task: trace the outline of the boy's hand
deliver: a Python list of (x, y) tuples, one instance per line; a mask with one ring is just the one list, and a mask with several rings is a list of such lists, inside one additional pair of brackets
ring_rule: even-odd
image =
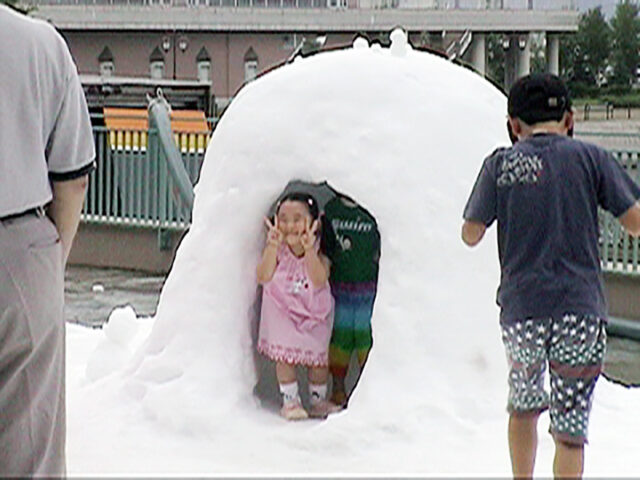
[(306, 227), (304, 232), (301, 236), (301, 243), (305, 251), (305, 252), (311, 250), (314, 246), (316, 238), (316, 233), (318, 229), (319, 225), (319, 221), (315, 220), (311, 225), (309, 218), (306, 222)]
[(268, 229), (267, 236), (267, 245), (273, 246), (277, 248), (282, 242), (284, 238), (283, 233), (279, 230), (278, 225), (278, 219), (276, 215), (274, 222), (273, 224), (269, 219), (265, 217), (265, 223)]

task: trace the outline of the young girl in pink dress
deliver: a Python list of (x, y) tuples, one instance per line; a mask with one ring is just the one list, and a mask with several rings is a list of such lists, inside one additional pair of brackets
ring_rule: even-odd
[[(333, 322), (333, 300), (328, 282), (329, 260), (321, 251), (317, 235), (320, 224), (318, 205), (313, 197), (305, 193), (289, 193), (282, 198), (278, 204), (273, 222), (265, 218), (268, 229), (267, 242), (257, 269), (257, 279), (263, 286), (262, 304), (258, 343), (258, 351), (276, 362), (276, 373), (283, 399), (281, 415), (289, 420), (303, 419), (309, 417), (324, 417), (340, 409), (326, 400), (328, 373), (328, 348)], [(296, 364), (308, 367), (311, 408), (309, 412), (304, 410), (299, 396), (295, 370)]]

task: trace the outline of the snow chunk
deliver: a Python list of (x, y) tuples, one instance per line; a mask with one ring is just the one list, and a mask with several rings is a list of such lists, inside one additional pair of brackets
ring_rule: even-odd
[(405, 56), (411, 48), (408, 42), (407, 34), (404, 30), (400, 28), (395, 28), (390, 35), (391, 44), (390, 51), (393, 56), (400, 57)]
[(367, 39), (363, 37), (358, 37), (354, 40), (353, 44), (353, 48), (356, 49), (368, 49), (369, 47), (369, 43)]

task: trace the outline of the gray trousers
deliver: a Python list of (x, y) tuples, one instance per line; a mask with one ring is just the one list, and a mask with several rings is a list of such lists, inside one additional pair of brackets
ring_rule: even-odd
[(56, 229), (47, 217), (29, 215), (0, 223), (0, 476), (65, 476), (65, 340), (63, 310), (64, 284), (61, 246)]

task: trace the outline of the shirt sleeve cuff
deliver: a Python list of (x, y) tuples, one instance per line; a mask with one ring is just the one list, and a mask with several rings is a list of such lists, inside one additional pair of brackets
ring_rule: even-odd
[(49, 172), (49, 176), (50, 180), (55, 182), (68, 181), (73, 180), (78, 178), (89, 174), (96, 169), (96, 163), (93, 159), (91, 162), (84, 166), (76, 170), (61, 173), (55, 172)]

